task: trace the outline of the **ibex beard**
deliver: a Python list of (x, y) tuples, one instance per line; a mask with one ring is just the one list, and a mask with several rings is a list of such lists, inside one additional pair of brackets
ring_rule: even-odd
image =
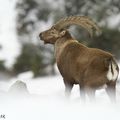
[(100, 33), (100, 29), (99, 28), (92, 20), (87, 17), (83, 16), (73, 16), (62, 19), (59, 21), (49, 29), (45, 31), (40, 33), (40, 37), (44, 42), (45, 43), (54, 44), (55, 48), (55, 56), (58, 68), (63, 78), (63, 79), (65, 86), (65, 92), (66, 96), (70, 96), (70, 94), (74, 84), (78, 84), (80, 88), (80, 95), (83, 100), (85, 100), (86, 93), (89, 96), (90, 100), (94, 100), (96, 90), (101, 89), (104, 85), (104, 88), (109, 96), (111, 101), (116, 101), (116, 82), (118, 77), (119, 71), (119, 70), (118, 66), (114, 57), (111, 53), (95, 48), (89, 48), (80, 43), (72, 37), (68, 30), (67, 31), (66, 26), (69, 26), (75, 24), (81, 26), (87, 30), (90, 34), (92, 36), (94, 32)]

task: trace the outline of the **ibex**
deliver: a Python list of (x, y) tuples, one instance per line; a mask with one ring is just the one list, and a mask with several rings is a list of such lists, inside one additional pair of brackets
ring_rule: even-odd
[(79, 84), (80, 88), (80, 94), (84, 101), (85, 99), (86, 93), (89, 97), (91, 101), (94, 98), (96, 90), (102, 88), (103, 86), (111, 100), (114, 101), (116, 100), (116, 82), (118, 77), (119, 69), (117, 64), (113, 55), (108, 52), (99, 49), (93, 48), (89, 48), (86, 46), (80, 43), (72, 37), (66, 27), (70, 26), (71, 25), (78, 25), (84, 28), (91, 34), (92, 36), (94, 31), (99, 33), (100, 31), (99, 27), (90, 19), (88, 17), (82, 16), (69, 16), (71, 17), (66, 17), (66, 18), (59, 21), (49, 29), (40, 33), (39, 35), (40, 39), (44, 41), (44, 43), (54, 44), (55, 48), (55, 56), (58, 68), (63, 78), (63, 79), (65, 86), (65, 92), (67, 96), (69, 96), (73, 87), (74, 84)]

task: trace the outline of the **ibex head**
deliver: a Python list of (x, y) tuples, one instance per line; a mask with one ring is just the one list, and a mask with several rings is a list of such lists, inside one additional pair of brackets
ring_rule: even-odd
[(63, 19), (62, 19), (59, 21), (48, 30), (45, 31), (40, 33), (39, 36), (45, 43), (49, 43), (54, 44), (58, 38), (65, 37), (63, 36), (70, 35), (66, 28), (67, 27), (71, 25), (78, 25), (84, 28), (88, 31), (91, 36), (92, 36), (94, 32), (100, 33), (100, 29), (98, 27), (92, 20), (87, 17), (83, 16), (69, 16), (71, 17), (67, 17)]
[(58, 38), (60, 38), (65, 35), (65, 32), (66, 34), (67, 30), (59, 30), (55, 28), (57, 27), (53, 26), (48, 30), (44, 31), (39, 34), (39, 38), (40, 36), (41, 40), (45, 41), (43, 42), (46, 43), (54, 44)]

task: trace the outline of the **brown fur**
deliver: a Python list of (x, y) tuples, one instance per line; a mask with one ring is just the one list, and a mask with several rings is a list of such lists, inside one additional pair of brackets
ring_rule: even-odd
[[(89, 99), (93, 99), (95, 94), (95, 91), (100, 88), (104, 85), (108, 85), (107, 86), (106, 90), (111, 100), (115, 100), (115, 92), (116, 80), (114, 81), (109, 81), (106, 76), (109, 68), (109, 65), (111, 61), (115, 64), (117, 68), (115, 68), (119, 71), (117, 64), (114, 59), (113, 55), (109, 53), (99, 49), (93, 48), (89, 48), (80, 43), (72, 38), (69, 32), (66, 30), (57, 31), (55, 36), (47, 33), (52, 31), (52, 28), (48, 30), (40, 34), (40, 38), (44, 40), (44, 42), (55, 44), (55, 55), (58, 68), (63, 78), (65, 86), (65, 92), (67, 96), (69, 96), (71, 91), (74, 84), (79, 84), (80, 88), (81, 96), (84, 100), (85, 98), (85, 92), (91, 98)], [(113, 94), (111, 95), (109, 91), (112, 91)], [(48, 39), (48, 36), (50, 36), (50, 39)], [(54, 40), (53, 41), (53, 42), (50, 41)]]

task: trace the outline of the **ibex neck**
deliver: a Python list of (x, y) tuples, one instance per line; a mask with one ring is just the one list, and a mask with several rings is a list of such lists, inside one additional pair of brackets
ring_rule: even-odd
[(57, 40), (55, 44), (55, 52), (56, 62), (58, 60), (60, 55), (61, 55), (62, 52), (68, 44), (70, 44), (74, 42), (79, 42), (73, 39), (74, 38), (69, 39), (63, 38), (61, 38)]

